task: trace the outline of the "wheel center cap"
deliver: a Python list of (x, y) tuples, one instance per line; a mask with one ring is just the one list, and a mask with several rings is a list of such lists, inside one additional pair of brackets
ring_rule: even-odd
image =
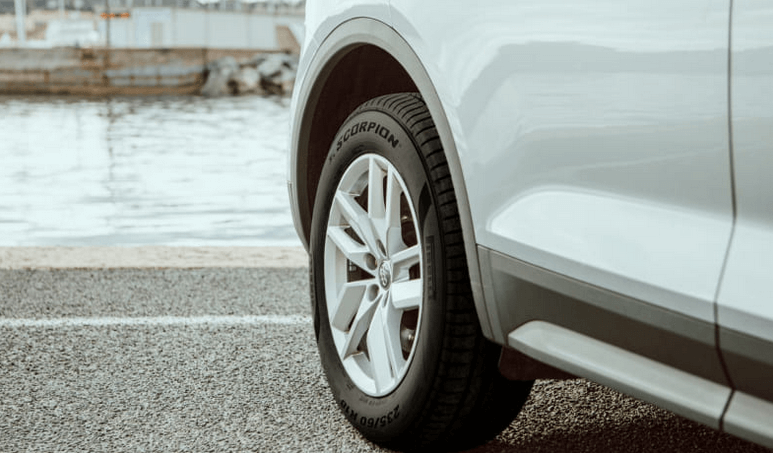
[(381, 263), (378, 269), (379, 283), (383, 289), (388, 289), (391, 284), (392, 280), (392, 268), (389, 262), (386, 261)]

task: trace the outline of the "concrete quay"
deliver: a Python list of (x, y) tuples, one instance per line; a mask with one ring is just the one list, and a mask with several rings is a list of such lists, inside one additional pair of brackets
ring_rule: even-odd
[(269, 54), (282, 52), (282, 50), (264, 52), (252, 49), (177, 48), (155, 49), (62, 48), (45, 49), (0, 49), (0, 94), (66, 94), (94, 96), (119, 95), (198, 94), (205, 83), (209, 65), (229, 56), (240, 63), (246, 61), (260, 53)]

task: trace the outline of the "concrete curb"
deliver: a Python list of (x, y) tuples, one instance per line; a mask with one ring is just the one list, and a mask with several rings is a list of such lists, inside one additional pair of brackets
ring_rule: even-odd
[(302, 247), (183, 247), (161, 246), (141, 246), (139, 247), (0, 247), (0, 269), (107, 269), (130, 268), (175, 268), (179, 269), (236, 267), (243, 268), (275, 268), (279, 267), (300, 268), (308, 266), (308, 256)]

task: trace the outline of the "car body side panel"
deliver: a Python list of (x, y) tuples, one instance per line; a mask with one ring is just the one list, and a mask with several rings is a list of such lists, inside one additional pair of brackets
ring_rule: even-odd
[(720, 326), (720, 343), (732, 380), (738, 390), (773, 401), (773, 274), (773, 141), (773, 3), (763, 0), (733, 0), (731, 97), (733, 156), (737, 213), (735, 230), (718, 299), (718, 322)]
[[(678, 313), (647, 302), (638, 300), (564, 276), (485, 248), (480, 246), (480, 257), (486, 299), (495, 301), (496, 308), (491, 314), (495, 331), (515, 332), (521, 326), (538, 321), (544, 321), (630, 352), (640, 357), (647, 358), (729, 388), (715, 343), (715, 324)], [(577, 371), (566, 369), (570, 374)]]
[[(773, 130), (773, 32), (773, 10), (766, 0), (733, 0), (732, 81), (728, 80), (730, 0), (634, 1), (593, 0), (580, 3), (564, 0), (435, 3), (390, 0), (361, 2), (324, 0), (307, 3), (307, 34), (294, 99), (292, 159), (296, 159), (309, 109), (316, 108), (315, 90), (328, 62), (361, 43), (379, 46), (400, 62), (426, 100), (447, 153), (460, 207), (476, 305), (485, 336), (539, 357), (552, 365), (605, 382), (624, 384), (620, 388), (718, 428), (722, 409), (727, 431), (773, 447), (773, 435), (765, 422), (773, 412), (769, 384), (773, 376), (773, 305), (769, 302), (773, 289), (773, 211), (770, 207)], [(608, 349), (651, 368), (652, 379), (673, 378), (678, 386), (700, 381), (695, 399), (707, 388), (714, 389), (705, 401), (679, 405), (686, 395), (671, 395), (668, 379), (659, 382), (662, 395), (651, 392), (648, 381), (624, 366), (605, 371)], [(580, 338), (600, 350), (596, 375), (581, 361), (588, 351), (571, 352), (573, 340)], [(297, 229), (299, 225), (296, 163), (292, 161), (289, 182)], [(732, 121), (728, 121), (728, 100), (732, 92)], [(551, 351), (566, 363), (547, 361)], [(724, 365), (717, 352), (716, 338), (723, 348)], [(733, 160), (728, 148), (732, 124)], [(551, 329), (528, 329), (547, 324)]]
[(393, 26), (410, 44), (427, 68), (448, 116), (465, 173), (478, 244), (541, 267), (706, 321), (714, 322), (714, 299), (732, 228), (731, 172), (728, 146), (727, 71), (729, 0), (652, 1), (638, 0), (633, 2), (549, 0), (537, 2), (501, 0), (481, 3), (455, 3), (439, 13), (425, 2), (391, 0)]

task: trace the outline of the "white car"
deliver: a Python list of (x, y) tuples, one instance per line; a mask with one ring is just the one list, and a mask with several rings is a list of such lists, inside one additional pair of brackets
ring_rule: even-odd
[(296, 229), (310, 254), (314, 320), (320, 355), (333, 394), (347, 419), (369, 439), (392, 448), (461, 449), (487, 441), (510, 423), (527, 398), (533, 379), (565, 374), (588, 378), (717, 429), (773, 448), (773, 3), (769, 0), (566, 0), (516, 1), (308, 0), (306, 7), (306, 31), (294, 96), (289, 185)]

